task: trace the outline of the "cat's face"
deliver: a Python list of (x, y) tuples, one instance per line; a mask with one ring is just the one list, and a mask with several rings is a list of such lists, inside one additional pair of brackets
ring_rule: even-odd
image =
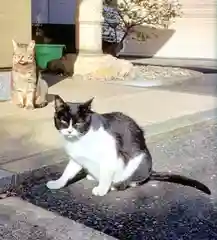
[(92, 116), (91, 108), (91, 104), (93, 100), (94, 99), (90, 99), (89, 101), (82, 103), (68, 103), (64, 102), (64, 100), (57, 95), (56, 94), (54, 100), (55, 104), (54, 123), (58, 131), (64, 136), (68, 138), (78, 138), (83, 135), (89, 130), (91, 122), (91, 114)]
[(18, 43), (13, 40), (12, 40), (14, 52), (13, 57), (13, 63), (15, 64), (19, 64), (23, 65), (31, 63), (33, 63), (35, 59), (35, 41), (33, 40), (28, 44), (24, 44)]

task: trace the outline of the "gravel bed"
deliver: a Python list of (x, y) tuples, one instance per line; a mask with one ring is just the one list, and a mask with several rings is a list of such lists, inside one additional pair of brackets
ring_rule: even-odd
[(182, 68), (174, 67), (168, 67), (158, 66), (146, 65), (148, 66), (142, 65), (135, 65), (134, 68), (137, 72), (143, 76), (144, 80), (155, 80), (161, 78), (165, 78), (184, 77), (193, 77), (195, 76), (202, 75), (202, 73), (195, 71)]
[[(114, 77), (110, 74), (102, 76), (93, 73), (82, 76), (83, 77), (79, 76), (83, 80), (109, 81), (118, 81), (116, 82), (123, 81), (155, 81), (159, 81), (159, 80), (166, 84), (168, 83), (166, 82), (177, 82), (189, 79), (201, 77), (203, 76), (203, 73), (192, 70), (176, 67), (172, 67), (148, 65), (134, 65), (132, 70), (131, 70), (129, 74), (118, 74)], [(78, 76), (75, 76), (75, 78), (78, 77)]]

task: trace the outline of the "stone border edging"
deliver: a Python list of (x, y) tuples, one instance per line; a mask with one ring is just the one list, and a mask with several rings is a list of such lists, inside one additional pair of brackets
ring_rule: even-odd
[(189, 81), (203, 78), (203, 76), (199, 75), (201, 76), (195, 77), (197, 76), (191, 77), (176, 77), (176, 81), (173, 81), (169, 79), (167, 80), (164, 79), (160, 80), (131, 80), (133, 81), (127, 80), (119, 81), (113, 80), (101, 81), (104, 83), (110, 84), (114, 84), (126, 86), (143, 88), (147, 88), (163, 86), (167, 86), (180, 83), (187, 81)]
[(75, 240), (79, 239), (84, 240), (116, 240), (116, 238), (110, 236), (76, 221), (69, 219), (58, 214), (47, 210), (37, 206), (31, 203), (23, 201), (22, 199), (16, 197), (12, 197), (7, 199), (3, 199), (1, 202), (0, 209), (4, 211), (4, 208), (10, 209), (8, 217), (15, 223), (18, 222), (23, 221), (31, 225), (39, 227), (45, 231), (43, 239), (54, 239)]
[[(194, 74), (194, 75), (186, 77), (184, 76), (180, 76), (178, 77), (176, 76), (168, 78), (163, 78), (155, 80), (146, 80), (140, 79), (136, 80), (102, 80), (103, 83), (112, 84), (116, 84), (126, 86), (136, 87), (145, 88), (155, 87), (162, 86), (167, 86), (175, 84), (178, 84), (186, 81), (190, 81), (204, 78), (204, 75), (200, 72), (198, 72), (194, 70), (188, 70), (195, 73)], [(147, 64), (144, 64), (132, 62), (134, 65), (139, 66), (143, 66)], [(174, 66), (167, 66), (172, 68)], [(163, 67), (167, 67), (166, 65), (164, 66), (160, 66)], [(158, 66), (160, 65), (155, 65)]]
[(179, 58), (173, 57), (175, 58), (165, 57), (147, 57), (135, 55), (120, 55), (120, 58), (123, 59), (131, 61), (133, 63), (147, 65), (159, 66), (176, 67), (180, 67), (190, 69), (194, 69), (197, 71), (205, 71), (207, 70), (212, 71), (216, 71), (217, 69), (217, 59), (197, 58)]
[(195, 130), (200, 129), (203, 125), (204, 127), (208, 125), (217, 123), (217, 108), (213, 109), (207, 110), (205, 111), (187, 115), (169, 120), (165, 121), (165, 122), (147, 125), (145, 128), (146, 136), (149, 142), (160, 140), (161, 136), (164, 135), (164, 138), (166, 133), (170, 134), (173, 133), (174, 135), (178, 135), (189, 131), (189, 129), (193, 127)]

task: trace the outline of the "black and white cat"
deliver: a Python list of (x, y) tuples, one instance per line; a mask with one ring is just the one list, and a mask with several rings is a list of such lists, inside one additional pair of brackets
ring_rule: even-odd
[[(59, 189), (63, 187), (83, 169), (88, 172), (87, 179), (94, 179), (98, 182), (98, 186), (94, 187), (92, 191), (92, 195), (104, 196), (110, 190), (121, 187), (135, 186), (143, 184), (150, 180), (155, 180), (172, 182), (196, 188), (208, 194), (212, 194), (208, 187), (198, 181), (183, 176), (166, 173), (157, 173), (152, 170), (152, 157), (146, 145), (143, 131), (133, 119), (120, 112), (116, 112), (101, 114), (92, 111), (91, 108), (92, 99), (84, 103), (67, 103), (57, 95), (55, 97), (55, 109), (54, 120), (55, 126), (64, 139), (64, 147), (66, 152), (70, 158), (69, 162), (60, 178), (56, 180), (47, 182), (48, 189)], [(139, 170), (142, 174), (140, 179), (135, 177)]]

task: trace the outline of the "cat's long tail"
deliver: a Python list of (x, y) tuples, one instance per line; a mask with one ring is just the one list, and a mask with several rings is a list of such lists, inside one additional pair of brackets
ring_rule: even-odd
[[(200, 190), (205, 193), (209, 195), (211, 194), (211, 192), (209, 188), (202, 183), (196, 180), (183, 176), (175, 174), (166, 173), (162, 172), (155, 172), (153, 171), (150, 176), (148, 180), (146, 180), (146, 182), (150, 180), (154, 180), (168, 182), (179, 184), (186, 186), (189, 186), (197, 189)], [(140, 182), (139, 185), (146, 183), (144, 182)]]

